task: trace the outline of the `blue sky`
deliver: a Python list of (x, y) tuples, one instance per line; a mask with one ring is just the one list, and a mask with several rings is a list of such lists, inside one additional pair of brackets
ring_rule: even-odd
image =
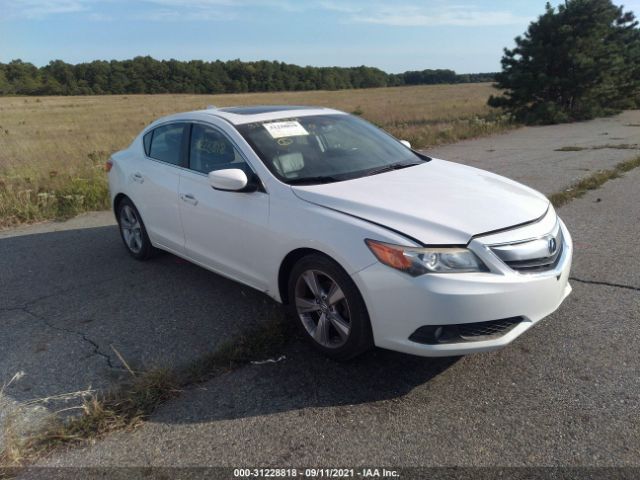
[[(513, 46), (513, 38), (522, 32), (544, 10), (545, 0), (396, 0), (141, 0), (0, 0), (0, 62), (20, 58), (40, 66), (55, 58), (74, 63), (96, 59), (125, 59), (140, 55), (150, 55), (159, 59), (203, 59), (278, 60), (301, 65), (338, 66), (370, 65), (392, 72), (430, 68), (450, 68), (462, 73), (499, 70), (502, 48)], [(625, 0), (624, 5), (640, 14), (640, 0)]]

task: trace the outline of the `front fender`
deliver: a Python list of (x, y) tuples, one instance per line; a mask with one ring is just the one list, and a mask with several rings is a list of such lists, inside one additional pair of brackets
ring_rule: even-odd
[[(288, 254), (297, 249), (310, 249), (325, 254), (342, 266), (349, 275), (353, 275), (377, 262), (377, 260), (365, 244), (365, 239), (370, 238), (391, 243), (410, 245), (414, 243), (397, 233), (375, 224), (320, 206), (297, 199), (296, 200), (272, 198), (270, 226), (275, 235), (273, 261), (268, 269), (272, 272), (271, 285), (279, 285), (279, 277), (280, 267)], [(283, 301), (279, 288), (274, 288), (269, 294), (278, 301)], [(280, 235), (276, 232), (287, 232)]]

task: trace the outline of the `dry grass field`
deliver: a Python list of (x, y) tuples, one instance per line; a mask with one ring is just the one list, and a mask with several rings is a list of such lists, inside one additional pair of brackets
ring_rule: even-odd
[(67, 97), (0, 97), (0, 227), (52, 218), (64, 218), (84, 211), (108, 208), (106, 180), (103, 166), (110, 153), (124, 148), (145, 125), (165, 114), (204, 108), (209, 104), (220, 106), (258, 104), (298, 104), (327, 106), (358, 114), (400, 138), (409, 140), (418, 148), (494, 133), (509, 128), (510, 124), (505, 117), (485, 105), (493, 89), (490, 84), (462, 84), (357, 90), (213, 95), (146, 95)]

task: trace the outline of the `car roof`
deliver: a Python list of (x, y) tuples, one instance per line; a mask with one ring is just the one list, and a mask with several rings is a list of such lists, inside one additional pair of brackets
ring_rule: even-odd
[(314, 109), (315, 107), (291, 105), (257, 105), (253, 106), (238, 106), (218, 108), (217, 110), (221, 112), (231, 113), (239, 115), (255, 115), (265, 113), (280, 112), (305, 110)]
[(216, 108), (212, 107), (203, 110), (199, 110), (171, 115), (158, 120), (155, 124), (169, 120), (177, 121), (180, 120), (189, 120), (195, 118), (202, 118), (209, 115), (221, 118), (234, 125), (237, 125), (296, 117), (319, 115), (329, 115), (340, 114), (345, 115), (345, 113), (337, 110), (323, 107), (289, 105), (258, 105), (254, 106), (243, 106)]

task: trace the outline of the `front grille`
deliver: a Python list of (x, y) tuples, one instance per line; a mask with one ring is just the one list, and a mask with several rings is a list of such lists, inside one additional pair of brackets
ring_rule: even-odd
[(489, 340), (498, 338), (506, 334), (523, 321), (523, 317), (512, 317), (508, 318), (490, 321), (448, 325), (431, 325), (418, 328), (408, 339), (418, 343), (427, 344), (438, 344), (472, 342)]
[[(537, 239), (509, 244), (495, 245), (490, 247), (493, 252), (508, 266), (514, 270), (523, 273), (534, 273), (546, 271), (555, 268), (560, 260), (565, 246), (562, 231), (557, 224), (554, 232), (544, 237)], [(550, 241), (555, 241), (556, 248), (551, 254), (548, 247)]]
[(520, 261), (506, 261), (505, 263), (514, 270), (526, 273), (532, 273), (549, 270), (555, 268), (562, 254), (564, 246), (562, 243), (556, 253), (552, 256)]

